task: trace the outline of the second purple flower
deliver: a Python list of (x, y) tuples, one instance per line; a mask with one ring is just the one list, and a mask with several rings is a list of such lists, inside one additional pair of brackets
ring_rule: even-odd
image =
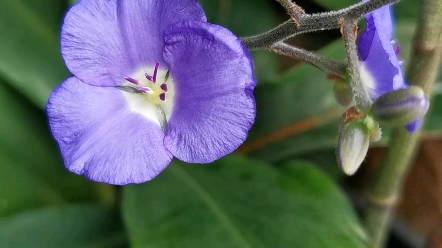
[[(361, 79), (363, 83), (369, 91), (370, 97), (374, 100), (387, 93), (397, 90), (404, 89), (409, 87), (405, 81), (402, 69), (402, 61), (399, 60), (398, 55), (400, 48), (395, 46), (394, 35), (394, 23), (390, 4), (380, 8), (370, 13), (365, 16), (367, 27), (360, 35), (358, 41), (358, 50), (361, 63)], [(428, 109), (429, 101), (423, 96), (419, 101), (415, 100), (417, 106), (421, 111), (420, 115), (423, 116)], [(406, 125), (406, 129), (411, 133), (415, 132), (420, 125), (421, 119), (419, 118)], [(409, 101), (403, 103), (409, 105)], [(364, 0), (361, 2), (366, 2), (370, 0)], [(401, 108), (400, 103), (397, 107)]]

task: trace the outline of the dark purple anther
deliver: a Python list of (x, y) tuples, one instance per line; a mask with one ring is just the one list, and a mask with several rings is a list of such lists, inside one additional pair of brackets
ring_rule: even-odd
[(124, 77), (125, 80), (136, 85), (140, 84), (139, 83), (137, 80), (130, 77)]
[(160, 95), (159, 93), (159, 97), (161, 101), (165, 101), (166, 100), (166, 96), (165, 93), (161, 93)]
[(164, 82), (160, 87), (164, 92), (167, 92), (168, 90), (167, 86)]

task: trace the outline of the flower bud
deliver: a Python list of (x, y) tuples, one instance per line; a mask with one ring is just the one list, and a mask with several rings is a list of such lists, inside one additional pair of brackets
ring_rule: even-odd
[(422, 89), (417, 86), (410, 86), (409, 88), (401, 89), (389, 92), (379, 97), (372, 105), (372, 111), (375, 118), (382, 124), (392, 126), (400, 126), (408, 124), (421, 117), (428, 111), (429, 103)]
[(339, 82), (334, 82), (333, 87), (334, 95), (337, 101), (341, 106), (346, 107), (350, 106), (350, 105), (353, 101), (353, 94), (350, 87), (349, 83), (338, 81)]
[(370, 138), (369, 131), (364, 121), (360, 120), (356, 120), (348, 123), (344, 125), (340, 132), (337, 150), (337, 156), (338, 164), (346, 175), (353, 175), (357, 170), (360, 166), (364, 159), (367, 153), (369, 146)]

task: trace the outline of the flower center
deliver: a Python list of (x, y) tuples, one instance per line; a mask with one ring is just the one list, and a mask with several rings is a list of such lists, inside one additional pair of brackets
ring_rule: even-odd
[(133, 85), (132, 87), (139, 92), (145, 95), (149, 102), (159, 104), (166, 101), (166, 94), (168, 91), (168, 87), (166, 83), (168, 79), (168, 70), (166, 73), (163, 84), (157, 83), (157, 78), (159, 63), (156, 63), (152, 76), (147, 73), (144, 73), (144, 79), (140, 80), (130, 77), (125, 77), (124, 79)]
[(174, 88), (173, 80), (170, 78), (168, 70), (161, 70), (159, 67), (159, 63), (156, 63), (154, 68), (142, 68), (130, 76), (123, 78), (126, 82), (123, 87), (124, 88), (123, 93), (132, 111), (140, 113), (145, 117), (159, 124), (164, 130), (173, 108)]

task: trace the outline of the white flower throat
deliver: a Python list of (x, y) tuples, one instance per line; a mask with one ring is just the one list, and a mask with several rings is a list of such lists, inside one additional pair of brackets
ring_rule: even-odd
[(126, 90), (122, 90), (124, 96), (131, 110), (138, 113), (161, 126), (165, 131), (165, 126), (171, 115), (172, 111), (175, 93), (174, 83), (167, 70), (161, 70), (159, 67), (159, 63), (156, 63), (154, 68), (142, 68), (134, 73), (129, 77), (125, 77), (123, 87), (127, 89), (131, 89), (131, 91)]

